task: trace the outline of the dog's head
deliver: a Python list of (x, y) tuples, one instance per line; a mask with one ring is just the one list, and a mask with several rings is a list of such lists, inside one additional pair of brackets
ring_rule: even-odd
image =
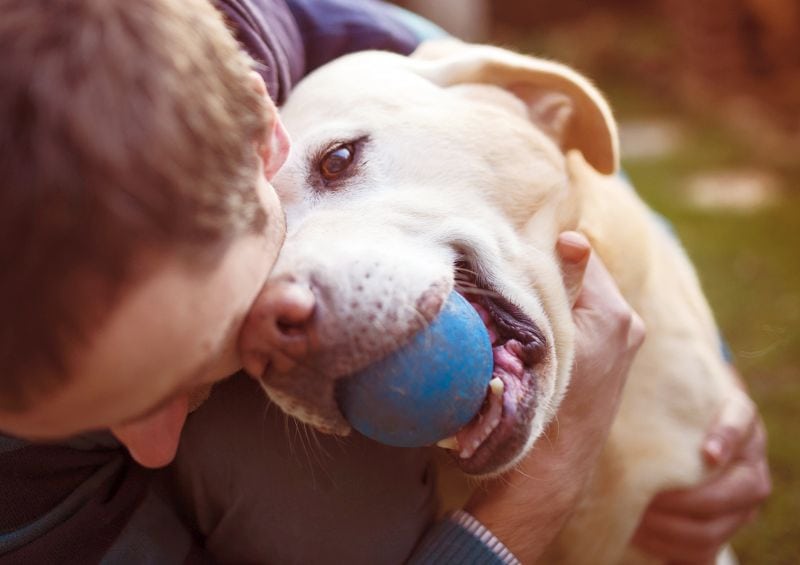
[(246, 369), (260, 378), (267, 392), (284, 410), (324, 431), (346, 435), (351, 429), (337, 406), (337, 386), (349, 375), (391, 352), (434, 318), (452, 289), (462, 293), (482, 315), (493, 339), (495, 373), (506, 385), (499, 400), (487, 394), (483, 415), (457, 434), (459, 463), (467, 472), (486, 474), (509, 468), (527, 451), (555, 413), (568, 382), (573, 358), (573, 332), (570, 310), (554, 249), (558, 232), (576, 226), (578, 201), (567, 171), (566, 151), (578, 150), (597, 171), (612, 173), (617, 165), (616, 131), (607, 105), (588, 81), (564, 66), (494, 48), (453, 43), (430, 46), (410, 58), (377, 51), (351, 55), (319, 69), (299, 84), (281, 113), (293, 142), (290, 156), (274, 183), (287, 212), (288, 239), (273, 273), (242, 334)]

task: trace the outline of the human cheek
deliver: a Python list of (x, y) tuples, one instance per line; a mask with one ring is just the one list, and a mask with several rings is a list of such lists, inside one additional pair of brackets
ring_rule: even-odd
[(268, 213), (269, 219), (265, 235), (263, 260), (268, 274), (274, 265), (285, 240), (286, 232), (286, 224), (285, 215), (275, 191), (271, 185), (267, 184), (263, 192), (262, 201)]

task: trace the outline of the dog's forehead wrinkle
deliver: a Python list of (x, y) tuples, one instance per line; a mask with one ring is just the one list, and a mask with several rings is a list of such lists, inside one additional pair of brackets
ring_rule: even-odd
[(464, 83), (446, 87), (446, 91), (453, 96), (465, 99), (472, 103), (489, 105), (502, 110), (523, 119), (528, 119), (528, 107), (521, 99), (510, 92), (506, 89), (491, 84), (469, 83)]
[(379, 112), (397, 116), (410, 108), (418, 107), (424, 108), (425, 103), (433, 97), (445, 96), (443, 90), (413, 73), (384, 68), (374, 68), (369, 71), (370, 80), (365, 81), (361, 70), (348, 65), (334, 65), (339, 68), (334, 70), (333, 65), (323, 74), (314, 74), (303, 80), (297, 87), (283, 109), (284, 115), (294, 123), (307, 127), (319, 122), (314, 116), (334, 117), (338, 119), (358, 119)]

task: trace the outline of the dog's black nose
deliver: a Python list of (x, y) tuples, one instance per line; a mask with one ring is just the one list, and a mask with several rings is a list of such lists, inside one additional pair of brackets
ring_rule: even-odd
[(243, 326), (239, 344), (245, 370), (254, 377), (262, 378), (268, 366), (279, 372), (286, 372), (302, 361), (309, 351), (309, 343), (317, 302), (315, 295), (309, 285), (293, 280), (276, 280), (268, 282), (254, 303)]

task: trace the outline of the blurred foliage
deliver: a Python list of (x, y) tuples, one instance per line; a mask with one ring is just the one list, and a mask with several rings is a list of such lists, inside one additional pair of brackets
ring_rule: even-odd
[(561, 0), (557, 3), (528, 3), (515, 0), (500, 0), (492, 3), (495, 19), (493, 41), (513, 45), (533, 54), (556, 58), (594, 77), (634, 83), (650, 97), (669, 99), (683, 108), (712, 115), (753, 142), (750, 150), (756, 153), (768, 153), (771, 159), (794, 163), (800, 153), (800, 40), (800, 3), (795, 0), (705, 0), (644, 0), (640, 2)]
[[(769, 433), (769, 456), (774, 484), (774, 493), (757, 521), (738, 535), (734, 544), (742, 564), (800, 564), (800, 541), (796, 510), (800, 507), (800, 444), (797, 440), (800, 399), (800, 265), (797, 248), (799, 242), (797, 221), (800, 216), (800, 191), (786, 191), (780, 204), (748, 214), (700, 211), (687, 204), (682, 194), (682, 181), (699, 170), (741, 165), (751, 160), (746, 146), (726, 136), (724, 130), (695, 117), (686, 140), (678, 152), (660, 158), (625, 163), (626, 170), (644, 199), (670, 219), (696, 266), (722, 331), (730, 345), (737, 365), (760, 408)], [(787, 183), (800, 188), (799, 169), (783, 173)]]
[[(695, 263), (720, 326), (734, 354), (737, 365), (761, 410), (769, 433), (769, 456), (775, 489), (757, 521), (740, 531), (733, 543), (742, 564), (788, 565), (800, 563), (800, 529), (797, 518), (800, 502), (800, 415), (800, 231), (800, 163), (795, 152), (774, 151), (774, 144), (764, 141), (767, 131), (741, 129), (723, 113), (709, 111), (688, 101), (672, 83), (680, 61), (676, 56), (674, 39), (656, 12), (634, 8), (621, 16), (618, 2), (598, 8), (577, 0), (566, 0), (566, 8), (556, 16), (545, 13), (535, 27), (522, 28), (498, 25), (494, 41), (570, 64), (587, 74), (607, 95), (619, 120), (655, 120), (679, 125), (683, 141), (663, 155), (624, 161), (624, 168), (645, 200), (670, 220)], [(687, 180), (700, 172), (745, 168), (769, 171), (779, 179), (782, 189), (778, 204), (745, 211), (697, 209), (686, 197)]]

